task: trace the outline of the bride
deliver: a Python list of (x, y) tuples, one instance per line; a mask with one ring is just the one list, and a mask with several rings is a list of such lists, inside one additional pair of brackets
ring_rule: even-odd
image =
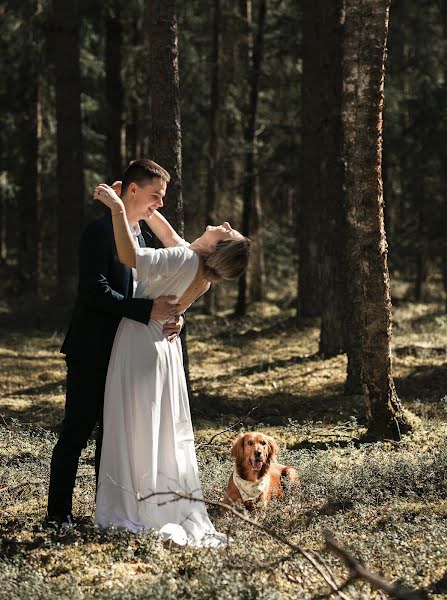
[[(171, 343), (163, 333), (163, 322), (151, 320), (147, 326), (123, 317), (116, 333), (107, 375), (104, 404), (104, 434), (96, 500), (96, 522), (102, 526), (112, 525), (127, 528), (135, 532), (144, 529), (154, 529), (162, 538), (183, 545), (217, 547), (227, 542), (227, 536), (216, 531), (208, 516), (200, 484), (180, 341), (178, 337)], [(93, 195), (111, 209), (115, 240), (120, 262), (136, 269), (138, 283), (135, 295), (139, 297), (156, 298), (160, 296), (175, 295), (182, 313), (214, 283), (227, 279), (236, 279), (246, 270), (251, 242), (227, 223), (217, 226), (208, 226), (203, 234), (191, 244), (184, 241), (160, 213), (154, 211), (147, 223), (166, 248), (137, 248), (128, 223), (123, 202), (111, 187), (100, 183)], [(195, 497), (200, 501), (184, 499), (168, 492), (178, 492)]]

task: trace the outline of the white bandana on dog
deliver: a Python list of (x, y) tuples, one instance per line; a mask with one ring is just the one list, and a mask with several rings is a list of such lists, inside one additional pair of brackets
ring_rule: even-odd
[(236, 467), (233, 472), (233, 479), (234, 483), (241, 495), (243, 502), (250, 500), (252, 501), (257, 499), (263, 492), (266, 488), (268, 481), (268, 472), (261, 478), (255, 481), (250, 481), (242, 479), (237, 473)]

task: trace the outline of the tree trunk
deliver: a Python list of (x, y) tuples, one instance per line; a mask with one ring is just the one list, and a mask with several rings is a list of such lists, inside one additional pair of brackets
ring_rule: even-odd
[[(149, 4), (149, 25), (151, 80), (151, 94), (152, 152), (154, 160), (167, 169), (171, 176), (167, 191), (163, 213), (179, 234), (183, 237), (184, 227), (181, 172), (182, 165), (181, 156), (181, 136), (179, 90), (178, 53), (178, 45), (176, 11), (176, 0), (152, 0)], [(189, 372), (189, 363), (185, 330), (181, 337), (183, 352), (183, 359), (188, 390), (191, 397), (192, 393)]]
[(337, 0), (328, 4), (323, 0), (319, 0), (320, 12), (322, 16), (320, 45), (321, 113), (322, 118), (319, 137), (320, 147), (321, 233), (320, 242), (321, 330), (320, 335), (319, 352), (326, 357), (335, 356), (344, 350), (344, 297), (346, 288), (344, 284), (344, 242), (343, 229), (344, 167), (342, 158), (343, 142), (341, 115), (342, 89), (342, 70), (343, 0)]
[(424, 214), (422, 206), (419, 210), (418, 219), (418, 240), (416, 262), (415, 298), (416, 302), (423, 302), (424, 290), (424, 285), (427, 279), (428, 273), (428, 251), (427, 232), (424, 225)]
[(348, 317), (351, 334), (347, 350), (350, 367), (359, 378), (366, 405), (370, 436), (398, 438), (409, 429), (409, 422), (395, 391), (391, 366), (391, 303), (389, 277), (387, 265), (387, 246), (384, 225), (382, 179), (381, 175), (384, 68), (388, 24), (389, 0), (371, 0), (367, 7), (356, 0), (346, 0), (343, 73), (343, 120), (345, 143), (346, 181), (346, 195), (345, 200), (347, 224), (346, 228), (348, 295), (351, 299)]
[(263, 300), (265, 296), (265, 277), (266, 279), (265, 269), (263, 235), (263, 215), (261, 193), (259, 177), (257, 175), (255, 183), (254, 197), (252, 219), (252, 226), (253, 248), (248, 272), (249, 280), (250, 300), (254, 302)]
[(184, 233), (181, 169), (181, 136), (179, 90), (178, 55), (178, 44), (175, 0), (152, 0), (149, 4), (149, 24), (151, 87), (152, 153), (154, 160), (169, 171), (171, 179), (167, 189), (166, 200), (163, 213), (180, 235)]
[[(264, 45), (264, 35), (266, 11), (266, 0), (260, 0), (258, 8), (258, 22), (256, 35), (253, 46), (251, 73), (250, 95), (248, 121), (245, 138), (246, 147), (245, 156), (245, 166), (243, 190), (243, 200), (242, 233), (246, 236), (251, 235), (251, 225), (252, 205), (256, 176), (255, 168), (256, 150), (256, 136), (259, 81), (263, 55)], [(245, 315), (247, 303), (247, 282), (246, 273), (240, 277), (237, 303), (235, 312), (239, 315)]]
[[(441, 8), (443, 35), (444, 63), (444, 98), (447, 98), (447, 0), (442, 0)], [(441, 264), (445, 299), (445, 310), (447, 314), (447, 238), (444, 234), (441, 239), (440, 247), (441, 259)], [(447, 223), (447, 155), (444, 147), (441, 157), (441, 164), (443, 164), (442, 175), (443, 189), (444, 199), (441, 218), (443, 223)], [(447, 129), (447, 121), (444, 117), (444, 133)]]
[(3, 190), (3, 185), (0, 185), (0, 264), (5, 263), (7, 254), (5, 234), (6, 232), (6, 197)]
[(116, 0), (107, 6), (106, 11), (105, 67), (106, 79), (107, 122), (106, 143), (107, 175), (108, 179), (111, 183), (115, 180), (120, 178), (122, 170), (121, 137), (123, 121), (123, 91), (121, 75), (122, 57), (123, 29), (121, 23), (122, 18), (120, 0)]
[(319, 49), (321, 45), (322, 33), (320, 3), (309, 0), (303, 0), (303, 32), (302, 51), (303, 63), (302, 86), (302, 126), (301, 189), (299, 198), (298, 229), (297, 233), (299, 257), (297, 317), (312, 317), (320, 314), (319, 225), (321, 196), (320, 183), (320, 151), (319, 136), (322, 117), (321, 108), (322, 80), (321, 82)]
[[(207, 205), (206, 224), (216, 224), (217, 220), (216, 210), (217, 178), (218, 144), (218, 138), (219, 96), (219, 74), (220, 52), (221, 41), (220, 38), (221, 4), (220, 0), (214, 0), (213, 34), (212, 53), (212, 69), (210, 103), (210, 134), (207, 158)], [(208, 314), (215, 314), (216, 310), (216, 287), (212, 286), (210, 290), (205, 297), (205, 309)]]
[(57, 175), (59, 202), (58, 207), (58, 298), (63, 303), (70, 303), (75, 295), (77, 280), (77, 248), (84, 215), (84, 191), (80, 95), (79, 34), (79, 9), (77, 0), (53, 0), (55, 35), (55, 43), (54, 47), (55, 59), (57, 138)]
[(38, 216), (38, 162), (39, 158), (38, 127), (39, 81), (35, 41), (35, 26), (34, 19), (38, 6), (37, 0), (33, 1), (27, 4), (24, 15), (27, 25), (27, 38), (23, 40), (22, 54), (20, 64), (20, 96), (17, 100), (20, 104), (19, 126), (21, 155), (19, 160), (22, 167), (19, 172), (20, 205), (20, 240), (18, 249), (19, 269), (22, 291), (37, 297), (38, 293), (39, 265), (39, 235), (40, 229)]

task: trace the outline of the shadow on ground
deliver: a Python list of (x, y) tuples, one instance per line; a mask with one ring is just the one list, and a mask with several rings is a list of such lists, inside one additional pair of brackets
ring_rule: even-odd
[(244, 420), (244, 415), (250, 414), (246, 421), (249, 424), (261, 423), (275, 425), (287, 425), (290, 419), (300, 422), (319, 421), (326, 423), (336, 423), (342, 420), (347, 420), (353, 415), (360, 420), (363, 412), (363, 404), (362, 399), (356, 396), (343, 396), (342, 391), (342, 386), (338, 386), (338, 393), (330, 396), (314, 395), (294, 395), (284, 392), (278, 392), (253, 399), (248, 396), (240, 399), (229, 398), (223, 395), (207, 394), (201, 394), (194, 397), (191, 403), (191, 415), (201, 418), (223, 421), (234, 418)]
[(420, 399), (421, 402), (426, 403), (437, 402), (441, 398), (447, 394), (447, 361), (440, 365), (419, 365), (415, 366), (410, 374), (406, 376), (395, 375), (394, 379), (399, 397), (403, 399)]
[(64, 404), (62, 401), (58, 403), (51, 399), (41, 399), (37, 402), (28, 401), (24, 402), (9, 400), (7, 404), (3, 403), (0, 410), (0, 415), (4, 423), (8, 424), (8, 422), (16, 418), (20, 423), (43, 427), (43, 428), (58, 432), (64, 417)]

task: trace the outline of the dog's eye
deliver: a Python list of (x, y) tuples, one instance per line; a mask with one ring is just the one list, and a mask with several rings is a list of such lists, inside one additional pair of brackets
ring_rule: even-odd
[(266, 445), (266, 442), (264, 441), (262, 441), (262, 445)]
[(250, 445), (250, 447), (253, 443), (250, 439), (247, 443), (247, 445)]

